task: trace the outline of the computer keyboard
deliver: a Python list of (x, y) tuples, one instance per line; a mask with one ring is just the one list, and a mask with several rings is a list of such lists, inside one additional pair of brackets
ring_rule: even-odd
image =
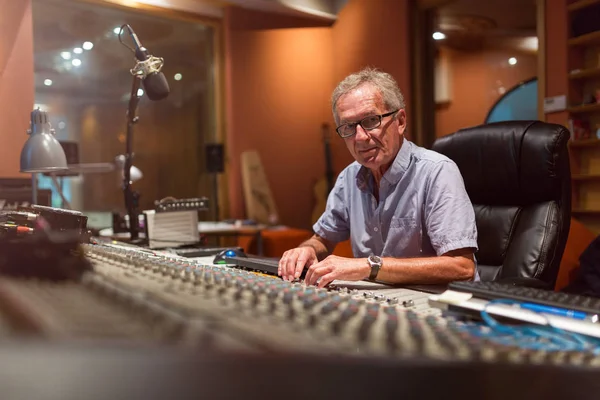
[[(278, 270), (279, 258), (273, 258), (258, 256), (252, 256), (250, 255), (246, 257), (227, 257), (227, 263), (231, 264), (251, 270), (275, 276), (278, 276)], [(307, 271), (305, 268), (301, 273), (300, 280), (304, 279)]]
[(249, 256), (247, 257), (227, 257), (227, 263), (232, 264), (252, 270), (272, 275), (277, 275), (279, 259), (277, 258), (270, 258), (254, 256)]
[(566, 308), (587, 313), (596, 314), (600, 314), (600, 299), (589, 297), (546, 290), (511, 285), (494, 282), (454, 282), (449, 284), (449, 290), (471, 293), (476, 297), (488, 300), (505, 299), (522, 302), (535, 303), (555, 307)]

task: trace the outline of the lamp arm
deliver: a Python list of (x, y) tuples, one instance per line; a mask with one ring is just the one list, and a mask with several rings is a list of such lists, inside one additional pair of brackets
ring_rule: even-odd
[(66, 198), (58, 181), (58, 179), (55, 173), (51, 173), (49, 174), (54, 185), (61, 199), (62, 203), (63, 203), (62, 208), (71, 209), (72, 209), (72, 207), (70, 203)]

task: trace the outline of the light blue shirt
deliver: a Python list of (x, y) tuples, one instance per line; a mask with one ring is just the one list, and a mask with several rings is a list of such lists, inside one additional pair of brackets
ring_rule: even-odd
[(466, 192), (461, 174), (455, 163), (444, 155), (420, 147), (405, 139), (393, 163), (383, 176), (380, 185), (378, 202), (373, 194), (374, 180), (371, 171), (355, 161), (341, 172), (327, 201), (326, 210), (313, 227), (316, 234), (332, 242), (340, 242), (350, 238), (354, 257), (366, 257), (372, 253), (377, 255), (398, 258), (438, 256), (453, 250), (472, 247), (474, 253), (477, 249), (477, 234), (473, 207)]

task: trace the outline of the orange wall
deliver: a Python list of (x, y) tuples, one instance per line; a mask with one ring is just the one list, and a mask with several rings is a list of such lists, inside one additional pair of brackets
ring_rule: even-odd
[[(567, 10), (567, 0), (545, 0), (545, 56), (546, 60), (545, 67), (546, 80), (545, 97), (551, 97), (561, 95), (568, 95), (568, 66), (567, 39), (569, 35), (568, 31)], [(567, 111), (544, 115), (547, 122), (555, 123), (566, 125), (568, 118)]]
[[(338, 15), (338, 19), (332, 28), (333, 40), (333, 73), (334, 85), (350, 73), (357, 71), (366, 66), (371, 66), (379, 68), (393, 75), (404, 95), (407, 108), (407, 115), (410, 115), (409, 107), (411, 100), (411, 73), (410, 68), (412, 60), (410, 49), (410, 15), (409, 0), (350, 0)], [(338, 172), (353, 161), (343, 142), (339, 140), (334, 143), (334, 169)], [(409, 131), (412, 122), (408, 121)], [(406, 134), (410, 138), (410, 131)]]
[[(229, 159), (230, 208), (231, 216), (237, 218), (245, 216), (241, 179), (240, 154), (247, 150), (258, 150), (279, 212), (281, 222), (293, 226), (306, 226), (312, 201), (310, 188), (323, 168), (320, 126), (325, 121), (329, 121), (327, 106), (327, 97), (331, 88), (331, 36), (328, 28), (303, 28), (264, 30), (239, 30), (234, 26), (228, 26), (226, 36), (227, 59), (227, 151)], [(244, 11), (240, 9), (229, 9), (226, 19)]]
[(33, 44), (31, 0), (0, 0), (0, 144), (0, 177), (11, 177), (24, 176), (19, 173), (19, 165), (20, 151), (27, 138), (26, 131), (29, 126), (29, 117), (34, 101)]
[[(410, 103), (410, 62), (408, 42), (408, 0), (350, 0), (332, 27), (298, 28), (297, 20), (289, 23), (290, 29), (282, 28), (281, 15), (254, 12), (232, 7), (227, 9), (225, 17), (227, 153), (229, 158), (229, 174), (230, 216), (235, 219), (245, 215), (240, 168), (240, 153), (253, 148), (259, 152), (279, 213), (281, 223), (289, 226), (309, 228), (314, 201), (312, 187), (325, 170), (320, 126), (324, 121), (333, 124), (330, 108), (329, 97), (336, 83), (346, 75), (368, 65), (383, 69), (394, 74)], [(352, 160), (343, 143), (332, 130), (332, 157), (336, 174)], [(275, 27), (271, 20), (280, 20)]]
[[(502, 88), (507, 91), (519, 83), (537, 75), (537, 56), (530, 54), (520, 54), (513, 52), (498, 50), (492, 50), (477, 52), (468, 52), (445, 48), (441, 48), (438, 56), (445, 60), (449, 68), (450, 103), (438, 106), (436, 112), (436, 136), (440, 137), (455, 132), (459, 129), (482, 124), (491, 108), (502, 95)], [(517, 58), (517, 64), (513, 66), (508, 64), (508, 59), (513, 56)]]

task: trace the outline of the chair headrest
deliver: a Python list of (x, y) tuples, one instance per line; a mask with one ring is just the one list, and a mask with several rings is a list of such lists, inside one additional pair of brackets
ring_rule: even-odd
[(536, 121), (511, 121), (488, 124), (460, 130), (456, 133), (437, 139), (433, 146), (434, 150), (447, 156), (457, 164), (463, 177), (468, 194), (474, 204), (523, 206), (544, 201), (561, 200), (561, 187), (565, 180), (570, 178), (570, 173), (567, 144), (570, 134), (564, 126)]

